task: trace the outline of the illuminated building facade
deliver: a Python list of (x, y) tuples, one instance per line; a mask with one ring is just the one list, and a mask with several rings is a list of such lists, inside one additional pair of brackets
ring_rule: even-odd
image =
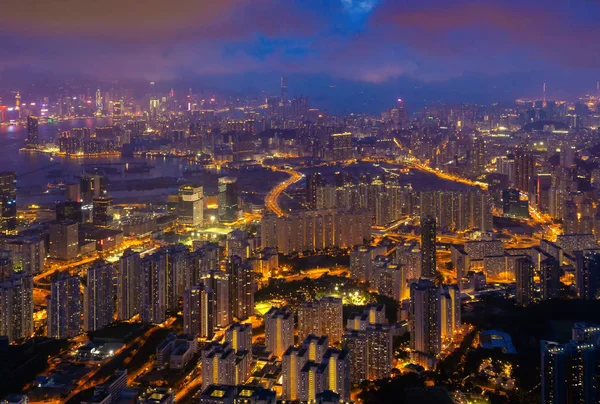
[(281, 357), (285, 351), (289, 346), (294, 345), (294, 316), (290, 311), (284, 308), (277, 308), (273, 307), (264, 315), (265, 331), (265, 343), (268, 351), (272, 352), (276, 357)]
[(88, 270), (86, 284), (84, 288), (84, 331), (91, 331), (97, 330), (106, 326), (113, 322), (114, 304), (113, 298), (114, 294), (114, 267), (109, 263), (101, 261), (96, 261)]
[(80, 278), (77, 276), (72, 276), (67, 272), (60, 274), (52, 281), (50, 293), (46, 300), (47, 304), (47, 333), (48, 337), (60, 339), (72, 338), (80, 334), (81, 330), (81, 313), (82, 315), (81, 305)]

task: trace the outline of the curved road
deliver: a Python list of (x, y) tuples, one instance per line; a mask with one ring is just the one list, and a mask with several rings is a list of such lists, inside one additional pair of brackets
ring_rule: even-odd
[(282, 169), (275, 166), (270, 166), (269, 168), (274, 171), (283, 172), (289, 174), (290, 178), (280, 183), (276, 186), (269, 192), (265, 198), (265, 204), (266, 208), (273, 212), (278, 216), (284, 216), (285, 214), (281, 207), (279, 205), (278, 199), (283, 191), (293, 184), (299, 181), (303, 176), (301, 173), (292, 169)]

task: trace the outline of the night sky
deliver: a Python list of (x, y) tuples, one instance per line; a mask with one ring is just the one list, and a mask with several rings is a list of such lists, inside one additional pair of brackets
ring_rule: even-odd
[(22, 72), (41, 72), (66, 75), (79, 75), (102, 79), (185, 80), (209, 80), (212, 85), (231, 88), (277, 90), (279, 74), (288, 76), (290, 93), (306, 92), (317, 100), (321, 97), (331, 102), (352, 106), (380, 107), (400, 96), (417, 103), (427, 99), (487, 101), (540, 96), (543, 81), (548, 82), (548, 96), (573, 99), (585, 92), (593, 92), (600, 75), (600, 1), (575, 0), (256, 0), (16, 0), (1, 2), (0, 11), (0, 70), (5, 72), (5, 81)]

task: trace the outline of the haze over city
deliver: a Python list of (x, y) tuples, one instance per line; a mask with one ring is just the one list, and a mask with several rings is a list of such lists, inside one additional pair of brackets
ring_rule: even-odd
[(352, 403), (531, 404), (600, 404), (600, 66), (599, 31), (600, 3), (529, 0), (323, 0), (31, 1), (4, 2), (0, 13), (0, 404), (58, 403), (123, 404), (343, 404)]

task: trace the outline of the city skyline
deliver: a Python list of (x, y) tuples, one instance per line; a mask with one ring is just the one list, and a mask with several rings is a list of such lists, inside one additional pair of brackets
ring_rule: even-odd
[(600, 87), (597, 16), (600, 4), (505, 0), (176, 0), (34, 1), (9, 3), (0, 8), (0, 379), (0, 404), (222, 404), (296, 402), (300, 404), (378, 404), (383, 403), (598, 404), (600, 393)]
[[(549, 98), (573, 100), (582, 93), (595, 93), (600, 63), (592, 38), (598, 30), (591, 16), (600, 12), (600, 6), (590, 2), (568, 5), (532, 0), (518, 3), (512, 0), (502, 2), (461, 0), (453, 2), (396, 2), (389, 0), (328, 0), (324, 2), (280, 2), (269, 0), (254, 3), (247, 0), (180, 2), (179, 7), (166, 8), (156, 1), (143, 7), (112, 0), (90, 7), (82, 2), (64, 2), (68, 13), (39, 0), (31, 11), (15, 1), (4, 6), (0, 21), (0, 46), (8, 51), (0, 56), (0, 86), (37, 82), (50, 76), (61, 79), (79, 77), (111, 81), (164, 82), (183, 91), (189, 87), (228, 91), (238, 95), (275, 91), (280, 75), (287, 75), (291, 93), (309, 95), (322, 107), (338, 113), (374, 112), (382, 109), (398, 96), (405, 98), (412, 107), (433, 99), (472, 102), (501, 102), (515, 99), (540, 97), (545, 82)], [(154, 24), (161, 24), (160, 33), (154, 29)]]

